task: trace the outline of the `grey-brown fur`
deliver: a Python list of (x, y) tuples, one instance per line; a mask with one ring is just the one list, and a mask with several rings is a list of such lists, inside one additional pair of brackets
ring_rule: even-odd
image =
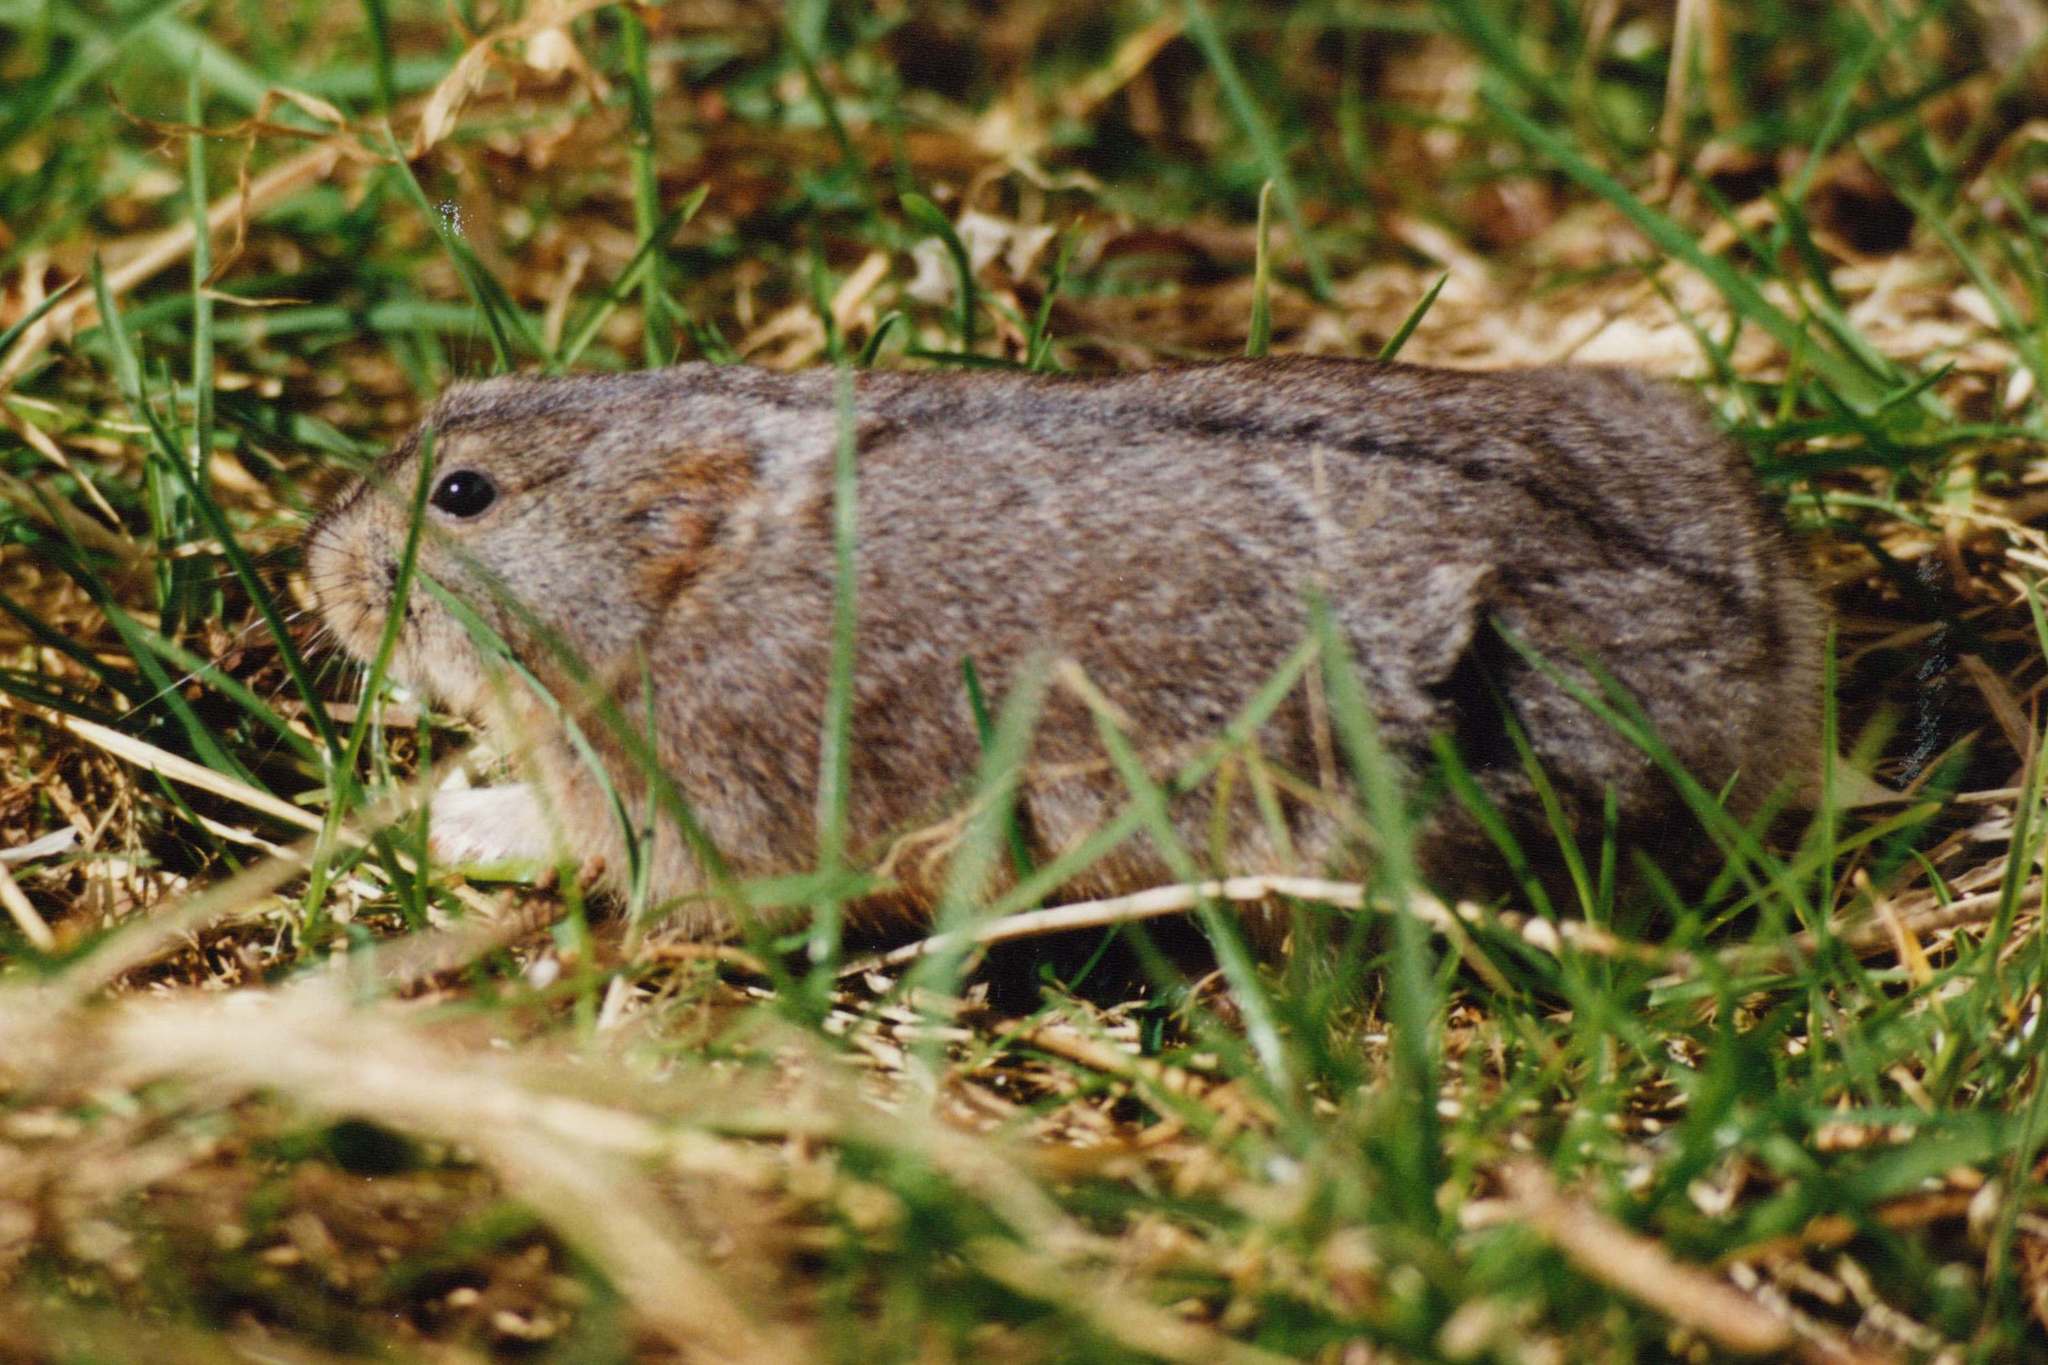
[[(1564, 666), (1588, 652), (1634, 693), (1678, 756), (1711, 790), (1735, 775), (1738, 810), (1816, 769), (1821, 615), (1812, 589), (1736, 451), (1691, 397), (1624, 372), (1587, 369), (1462, 373), (1338, 360), (1239, 361), (1094, 379), (975, 373), (869, 373), (858, 376), (859, 626), (851, 807), (856, 847), (878, 855), (894, 837), (945, 814), (980, 753), (959, 666), (967, 656), (998, 700), (1033, 654), (1071, 657), (1116, 705), (1162, 771), (1214, 735), (1307, 634), (1303, 589), (1320, 581), (1396, 756), (1420, 772), (1433, 731), (1460, 736), (1484, 786), (1528, 834), (1542, 824), (1489, 692), (1502, 688), (1574, 820), (1590, 826), (1611, 787), (1627, 834), (1701, 840), (1649, 760), (1499, 641), (1492, 619)], [(472, 602), (543, 676), (559, 677), (547, 652), (462, 562), (469, 554), (616, 686), (627, 714), (644, 714), (638, 651), (645, 649), (664, 763), (737, 874), (792, 872), (811, 865), (833, 586), (831, 459), (841, 426), (832, 375), (693, 365), (660, 372), (561, 379), (511, 378), (455, 387), (433, 410), (438, 470), (482, 469), (503, 487), (495, 507), (471, 523), (432, 513), (419, 564)], [(396, 662), (399, 675), (492, 724), (537, 730), (536, 770), (576, 849), (624, 866), (611, 812), (537, 706), (493, 703), (477, 649), (429, 596), (415, 590)], [(373, 651), (417, 469), (411, 439), (332, 509), (309, 535), (309, 573), (330, 625), (354, 653)], [(1314, 792), (1327, 754), (1307, 692), (1297, 688), (1260, 739), (1306, 795), (1287, 803), (1299, 868), (1281, 868), (1240, 775), (1231, 813), (1228, 873), (1356, 864), (1358, 846)], [(1086, 710), (1055, 688), (1040, 726), (1025, 807), (1043, 852), (1071, 844), (1122, 804)], [(1503, 867), (1466, 820), (1440, 815), (1423, 828), (1424, 870), (1454, 891), (1499, 885)], [(1168, 874), (1141, 840), (1067, 889), (1078, 896), (1134, 889)], [(671, 837), (660, 844), (656, 890), (673, 897), (702, 889), (703, 874)], [(1189, 846), (1208, 858), (1212, 792), (1192, 793), (1174, 811)], [(614, 742), (606, 763), (636, 809), (643, 785)], [(930, 896), (933, 870), (904, 859), (908, 906)], [(719, 911), (682, 912), (701, 933), (730, 931)]]

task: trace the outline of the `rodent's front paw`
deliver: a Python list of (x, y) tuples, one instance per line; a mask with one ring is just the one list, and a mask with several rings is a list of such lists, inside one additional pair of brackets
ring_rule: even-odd
[(524, 783), (482, 788), (438, 792), (431, 801), (428, 847), (435, 861), (464, 867), (510, 864), (552, 864), (558, 840), (530, 786)]

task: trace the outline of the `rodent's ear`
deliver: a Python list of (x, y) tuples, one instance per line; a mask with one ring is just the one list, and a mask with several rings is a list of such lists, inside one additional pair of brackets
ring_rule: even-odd
[(1438, 685), (1451, 675), (1472, 645), (1494, 590), (1497, 571), (1492, 564), (1461, 562), (1433, 563), (1404, 585), (1405, 617), (1419, 625), (1408, 656), (1416, 660), (1416, 682), (1425, 687)]
[(691, 448), (632, 480), (620, 492), (616, 509), (621, 537), (634, 554), (630, 587), (637, 599), (651, 606), (663, 605), (710, 566), (721, 530), (734, 510), (755, 487), (755, 466), (751, 453), (734, 445)]
[(1416, 673), (1407, 681), (1440, 708), (1434, 723), (1448, 735), (1467, 770), (1473, 773), (1514, 764), (1518, 758), (1502, 711), (1517, 665), (1506, 642), (1493, 627), (1489, 607), (1498, 588), (1496, 571), (1491, 564), (1452, 563), (1430, 565), (1405, 585), (1413, 609), (1403, 614), (1412, 636), (1401, 643), (1413, 649)]

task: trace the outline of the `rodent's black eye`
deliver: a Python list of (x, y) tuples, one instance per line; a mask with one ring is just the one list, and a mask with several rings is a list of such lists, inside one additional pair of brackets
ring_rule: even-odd
[(475, 470), (458, 470), (442, 476), (437, 482), (429, 498), (434, 507), (454, 517), (466, 519), (478, 516), (492, 505), (497, 497), (497, 488), (487, 476)]

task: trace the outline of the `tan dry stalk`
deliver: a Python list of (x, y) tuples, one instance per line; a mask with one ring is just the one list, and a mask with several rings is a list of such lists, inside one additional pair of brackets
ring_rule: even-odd
[[(352, 138), (338, 133), (271, 169), (245, 187), (221, 196), (208, 207), (207, 228), (212, 234), (263, 211), (300, 190), (325, 178), (351, 148)], [(98, 306), (91, 292), (78, 291), (25, 331), (0, 363), (0, 394), (4, 392), (54, 340), (98, 320)], [(188, 219), (147, 238), (134, 256), (105, 272), (109, 297), (118, 297), (191, 253), (196, 241), (195, 227)]]
[(481, 86), (497, 43), (532, 37), (564, 27), (580, 16), (603, 7), (612, 0), (559, 0), (538, 5), (522, 18), (475, 39), (427, 97), (407, 155), (414, 160), (439, 143), (456, 127), (463, 107)]
[(1559, 1190), (1543, 1165), (1519, 1159), (1500, 1171), (1514, 1216), (1590, 1277), (1695, 1331), (1724, 1349), (1750, 1354), (1783, 1353), (1799, 1344), (1791, 1327), (1771, 1311), (1718, 1276), (1674, 1259), (1661, 1243), (1628, 1230), (1582, 1198)]
[(768, 1364), (802, 1357), (783, 1332), (752, 1320), (655, 1214), (661, 1204), (632, 1161), (658, 1155), (667, 1147), (658, 1129), (640, 1116), (610, 1107), (537, 1094), (500, 1073), (484, 1056), (458, 1051), (400, 1020), (392, 1007), (349, 1007), (336, 989), (320, 983), (273, 994), (243, 992), (224, 1000), (186, 998), (126, 1004), (111, 1020), (105, 1037), (114, 1069), (132, 1083), (174, 1074), (214, 1088), (274, 1091), (328, 1114), (357, 1114), (468, 1148), (499, 1173), (509, 1192), (529, 1204), (600, 1265), (646, 1320), (679, 1348), (714, 1360)]
[(0, 904), (22, 933), (37, 950), (48, 953), (56, 947), (56, 937), (46, 922), (28, 899), (9, 869), (0, 862)]
[[(1254, 904), (1281, 896), (1347, 910), (1392, 911), (1368, 900), (1363, 884), (1283, 875), (1258, 875), (1192, 884), (1170, 884), (1119, 897), (1076, 903), (1004, 917), (956, 933), (938, 935), (847, 966), (846, 975), (897, 965), (934, 953), (1046, 935), (1073, 929), (1093, 928), (1187, 912), (1207, 900)], [(1555, 955), (1566, 945), (1598, 955), (1689, 967), (1690, 957), (1631, 942), (1579, 920), (1555, 923), (1515, 912), (1494, 912), (1469, 901), (1452, 906), (1432, 896), (1418, 895), (1410, 898), (1409, 911), (1438, 935), (1462, 935), (1464, 925), (1495, 922), (1539, 948)]]
[(1694, 47), (1703, 27), (1705, 0), (1677, 0), (1661, 125), (1662, 138), (1654, 160), (1654, 188), (1650, 196), (1655, 203), (1668, 201), (1676, 185), (1678, 168), (1683, 157), (1685, 114), (1692, 82), (1692, 64)]
[[(462, 108), (482, 83), (495, 45), (561, 27), (610, 0), (562, 0), (539, 6), (523, 18), (475, 40), (420, 106), (420, 116), (408, 152), (415, 159), (443, 140), (456, 127)], [(239, 233), (248, 220), (329, 175), (342, 157), (364, 155), (352, 131), (337, 132), (208, 205), (207, 232), (217, 233), (233, 224)], [(53, 309), (21, 335), (0, 362), (0, 393), (4, 393), (52, 342), (98, 320), (98, 304), (91, 293), (82, 290)], [(198, 235), (189, 218), (145, 239), (133, 256), (105, 272), (108, 295), (116, 298), (192, 253)], [(287, 100), (319, 118), (341, 123), (341, 114), (329, 104), (293, 90), (280, 88), (265, 92), (264, 109), (274, 99)]]
[(1133, 1351), (1186, 1365), (1211, 1365), (1214, 1361), (1234, 1365), (1279, 1365), (1291, 1359), (1231, 1340), (1172, 1311), (1117, 1292), (1100, 1277), (1081, 1278), (1061, 1271), (1048, 1260), (1015, 1243), (982, 1239), (968, 1245), (967, 1256), (980, 1272), (1016, 1293), (1083, 1315), (1097, 1331)]
[[(96, 722), (43, 708), (34, 708), (32, 713), (51, 726), (71, 734), (120, 759), (158, 775), (197, 788), (306, 831), (317, 833), (323, 828), (322, 817), (198, 763)], [(30, 710), (6, 698), (0, 698), (0, 708)]]

